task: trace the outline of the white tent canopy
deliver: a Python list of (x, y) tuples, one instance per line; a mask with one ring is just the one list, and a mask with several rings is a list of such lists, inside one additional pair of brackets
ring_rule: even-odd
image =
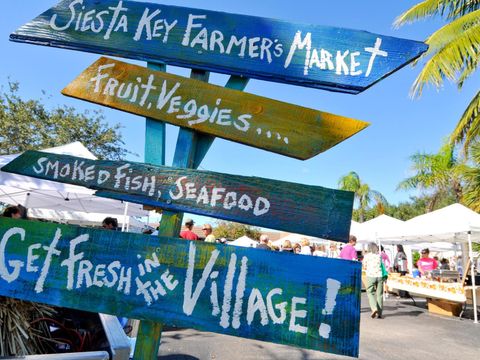
[(354, 229), (352, 225), (352, 229), (351, 234), (356, 236), (359, 243), (375, 242), (385, 234), (394, 231), (401, 231), (403, 228), (405, 222), (389, 216), (383, 214), (375, 218), (359, 224)]
[(244, 247), (257, 247), (255, 246), (259, 243), (258, 242), (252, 239), (245, 235), (227, 244), (230, 245)]
[(477, 303), (475, 287), (475, 264), (473, 256), (472, 242), (480, 242), (480, 215), (462, 205), (457, 203), (432, 212), (421, 215), (411, 219), (404, 223), (404, 226), (398, 229), (393, 229), (388, 233), (383, 234), (379, 239), (382, 242), (395, 243), (416, 243), (423, 242), (436, 243), (440, 242), (457, 243), (468, 243), (468, 250), (471, 263), (471, 268), (473, 291), (474, 322), (478, 324), (477, 311)]
[(296, 234), (292, 233), (272, 242), (273, 245), (281, 247), (283, 243), (285, 240), (289, 240), (292, 244), (298, 243), (303, 239), (307, 239), (310, 243), (311, 244), (328, 244), (329, 240), (298, 234)]
[[(0, 171), (0, 202), (15, 205), (20, 204), (31, 209), (54, 209), (58, 211), (76, 211), (90, 213), (101, 213), (119, 215), (123, 215), (125, 210), (125, 203), (117, 200), (108, 199), (95, 196), (93, 191), (85, 187), (61, 183), (24, 176)], [(75, 142), (70, 144), (43, 150), (52, 153), (73, 155), (90, 159), (96, 159), (94, 155), (79, 142)], [(143, 210), (141, 205), (133, 204), (129, 204), (128, 208), (127, 215), (132, 216), (147, 216), (148, 212)], [(0, 156), (0, 167), (2, 167), (18, 156), (19, 154)]]
[(379, 237), (382, 243), (404, 243), (427, 242), (448, 242), (452, 243), (463, 242), (468, 242), (469, 232), (473, 242), (480, 242), (480, 215), (460, 204), (453, 204), (438, 210), (418, 216), (407, 221), (401, 227), (384, 232)]

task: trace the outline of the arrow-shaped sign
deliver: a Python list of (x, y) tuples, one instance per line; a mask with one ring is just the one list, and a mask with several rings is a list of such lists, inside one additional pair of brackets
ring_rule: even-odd
[(106, 58), (101, 58), (87, 69), (61, 92), (66, 95), (177, 125), (296, 158), (307, 159), (330, 148), (366, 127), (367, 123), (274, 100), (209, 84), (201, 81), (189, 79)]
[(361, 264), (357, 262), (252, 249), (167, 238), (47, 223), (0, 218), (0, 295), (59, 306), (113, 314), (138, 319), (161, 322), (165, 324), (272, 342), (350, 356), (358, 356), (360, 311)]
[(121, 197), (133, 202), (160, 207), (164, 209), (192, 213), (264, 227), (293, 232), (344, 242), (348, 239), (353, 202), (353, 193), (349, 192), (255, 177), (249, 177), (195, 170), (165, 167), (121, 161), (97, 161), (71, 156), (32, 151), (27, 151), (2, 168), (3, 171), (66, 183), (84, 186), (92, 189), (106, 191), (109, 197)]
[(355, 94), (364, 90), (413, 60), (427, 50), (427, 45), (421, 42), (380, 35), (362, 31), (315, 25), (300, 24), (265, 18), (141, 2), (110, 0), (65, 0), (20, 28), (10, 36), (12, 41), (31, 43), (84, 51), (188, 67), (273, 81)]

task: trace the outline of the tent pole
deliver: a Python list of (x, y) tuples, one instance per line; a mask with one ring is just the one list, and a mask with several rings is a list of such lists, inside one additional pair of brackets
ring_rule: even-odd
[(474, 323), (478, 323), (477, 304), (476, 292), (475, 273), (475, 265), (473, 255), (473, 251), (471, 237), (471, 231), (468, 231), (468, 237), (469, 255), (471, 267), (472, 289), (473, 304), (474, 316)]
[(125, 202), (124, 209), (124, 211), (122, 225), (121, 231), (124, 232), (126, 228), (126, 224), (128, 209), (128, 202)]

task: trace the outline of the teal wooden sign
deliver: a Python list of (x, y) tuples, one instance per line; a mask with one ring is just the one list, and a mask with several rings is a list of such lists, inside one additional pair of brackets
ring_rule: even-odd
[(102, 0), (64, 0), (14, 32), (10, 37), (12, 41), (51, 46), (182, 66), (266, 80), (355, 94), (364, 90), (415, 59), (427, 50), (427, 45), (421, 42), (380, 35), (362, 31), (316, 25), (309, 25), (264, 18), (134, 1)]
[(358, 356), (359, 339), (361, 264), (356, 262), (283, 253), (167, 238), (30, 221), (0, 218), (0, 295), (31, 301), (158, 322), (174, 326), (185, 327), (352, 356)]
[(126, 200), (132, 202), (159, 207), (168, 210), (186, 212), (275, 229), (295, 232), (332, 240), (346, 242), (348, 238), (353, 204), (353, 193), (349, 192), (255, 177), (238, 176), (199, 170), (176, 168), (121, 161), (97, 161), (71, 156), (32, 151), (27, 151), (2, 168), (3, 171), (49, 180), (83, 186), (100, 191), (97, 195)]

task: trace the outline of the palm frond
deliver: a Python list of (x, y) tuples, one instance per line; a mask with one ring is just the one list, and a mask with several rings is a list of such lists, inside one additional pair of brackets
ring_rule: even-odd
[(339, 189), (348, 191), (357, 192), (357, 191), (360, 187), (361, 182), (359, 176), (356, 172), (352, 171), (347, 174), (348, 175), (342, 176), (339, 180), (338, 185)]
[(380, 204), (384, 205), (384, 206), (388, 204), (388, 202), (386, 198), (385, 198), (383, 194), (378, 191), (375, 190), (371, 190), (371, 194), (373, 198), (377, 205)]
[(426, 0), (422, 2), (415, 5), (396, 18), (393, 24), (394, 28), (398, 28), (406, 24), (411, 23), (417, 20), (433, 16), (437, 14), (442, 14), (445, 7), (445, 3), (450, 2), (446, 0)]
[[(478, 19), (473, 25), (471, 22), (469, 28), (460, 32), (456, 37), (456, 39), (450, 42), (431, 56), (416, 79), (411, 90), (411, 95), (414, 97), (421, 95), (423, 88), (426, 84), (431, 84), (438, 88), (440, 88), (445, 78), (455, 82), (462, 72), (467, 68), (471, 58), (477, 58), (480, 51), (480, 9), (477, 12)], [(470, 70), (470, 73), (474, 71)]]
[(450, 142), (453, 144), (459, 144), (463, 142), (463, 148), (465, 153), (468, 153), (468, 149), (473, 140), (477, 138), (480, 134), (480, 90), (474, 97), (469, 104), (467, 108), (462, 115), (450, 137)]
[(470, 162), (474, 162), (473, 163), (476, 168), (480, 168), (480, 141), (476, 141), (470, 144), (469, 158)]
[(467, 185), (464, 188), (462, 200), (464, 204), (468, 206), (472, 209), (476, 211), (480, 211), (480, 169), (476, 168), (468, 168), (463, 174)]
[(480, 0), (457, 0), (449, 13), (447, 18), (451, 19), (455, 19), (473, 11), (480, 9)]
[(469, 164), (464, 164), (460, 167), (459, 171), (462, 177), (465, 184), (462, 195), (462, 202), (473, 210), (476, 211), (480, 211), (480, 141), (476, 141), (471, 143), (468, 156)]
[(358, 195), (360, 208), (361, 208), (366, 210), (368, 208), (371, 201), (371, 190), (368, 184), (364, 183), (363, 182), (358, 190)]
[(479, 65), (480, 57), (480, 50), (476, 55), (468, 59), (467, 60), (464, 68), (462, 72), (458, 77), (457, 82), (457, 86), (460, 90), (463, 87), (464, 83), (472, 74), (472, 73), (476, 71)]
[(427, 51), (427, 55), (436, 52), (444, 47), (453, 41), (456, 41), (463, 36), (465, 31), (472, 27), (474, 27), (480, 23), (480, 9), (464, 15), (461, 17), (456, 19), (445, 25), (436, 31), (430, 36), (429, 36), (425, 42), (429, 45), (429, 49)]

